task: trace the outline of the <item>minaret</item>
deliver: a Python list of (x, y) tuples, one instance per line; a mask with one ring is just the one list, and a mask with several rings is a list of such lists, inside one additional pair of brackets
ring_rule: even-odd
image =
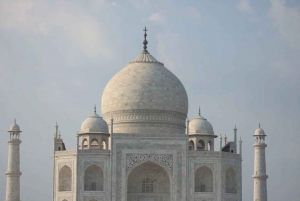
[(259, 123), (259, 128), (255, 131), (254, 138), (255, 138), (255, 142), (253, 145), (255, 151), (254, 160), (254, 174), (252, 177), (254, 180), (254, 190), (253, 201), (267, 201), (267, 185), (266, 181), (268, 177), (266, 173), (266, 164), (265, 153), (265, 149), (267, 146), (265, 143), (265, 138), (266, 136), (264, 130), (260, 127)]
[(10, 135), (10, 139), (8, 141), (9, 148), (8, 155), (8, 166), (6, 174), (7, 178), (6, 189), (6, 200), (4, 201), (20, 201), (20, 178), (21, 174), (20, 169), (20, 148), (21, 140), (19, 139), (21, 131), (19, 126), (16, 124), (16, 120), (15, 120), (13, 125), (11, 126), (9, 131)]

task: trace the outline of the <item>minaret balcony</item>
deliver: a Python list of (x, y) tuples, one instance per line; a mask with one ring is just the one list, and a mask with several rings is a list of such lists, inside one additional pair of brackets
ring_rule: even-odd
[(263, 179), (267, 179), (268, 177), (268, 175), (252, 175), (252, 178)]

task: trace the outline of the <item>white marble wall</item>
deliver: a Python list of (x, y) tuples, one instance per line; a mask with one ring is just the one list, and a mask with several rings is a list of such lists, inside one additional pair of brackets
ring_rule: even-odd
[[(111, 172), (110, 163), (110, 150), (78, 150), (78, 153), (75, 149), (70, 151), (56, 151), (55, 168), (55, 201), (61, 201), (65, 200), (70, 201), (89, 201), (93, 199), (100, 201), (110, 201), (110, 195), (111, 177), (110, 170)], [(100, 167), (103, 171), (104, 179), (103, 183), (104, 185), (103, 191), (84, 191), (84, 176), (85, 170), (91, 165), (96, 165)], [(59, 172), (61, 168), (66, 165), (71, 168), (72, 172), (72, 186), (71, 191), (59, 191)], [(75, 171), (78, 166), (78, 172)], [(77, 153), (78, 155), (78, 164), (77, 161)]]
[[(61, 201), (65, 200), (70, 201), (76, 201), (76, 150), (72, 150), (70, 151), (56, 151), (55, 154), (55, 168), (54, 181), (54, 201)], [(59, 174), (60, 170), (65, 166), (67, 166), (71, 169), (72, 173), (72, 182), (71, 191), (59, 191)]]
[[(189, 201), (241, 201), (241, 178), (240, 174), (241, 168), (240, 163), (241, 165), (241, 160), (240, 155), (236, 154), (220, 152), (204, 151), (189, 151), (189, 157), (188, 155), (189, 161), (188, 167), (189, 176), (188, 189)], [(194, 175), (196, 170), (203, 166), (205, 166), (211, 169), (213, 173), (213, 192), (195, 192), (195, 179)], [(236, 193), (226, 193), (226, 172), (228, 168), (233, 168), (236, 173)]]
[[(175, 201), (241, 201), (241, 159), (239, 154), (235, 154), (216, 151), (188, 151), (188, 135), (180, 134), (113, 134), (111, 150), (78, 150), (78, 164), (76, 165), (77, 150), (56, 152), (56, 186), (55, 201), (62, 201), (65, 199), (68, 201), (89, 201), (93, 199), (99, 201), (127, 201), (127, 186), (128, 176), (133, 169), (148, 161), (150, 161), (158, 165), (166, 171), (170, 178), (170, 200)], [(103, 191), (84, 191), (84, 173), (86, 168), (94, 164), (100, 166), (104, 173), (104, 187)], [(200, 166), (205, 166), (211, 169), (213, 173), (213, 192), (195, 192), (195, 184), (194, 173)], [(67, 164), (72, 170), (74, 185), (70, 192), (58, 192), (58, 175), (60, 168)], [(233, 167), (236, 177), (236, 193), (226, 193), (226, 170)], [(76, 168), (78, 165), (78, 175), (76, 175)]]

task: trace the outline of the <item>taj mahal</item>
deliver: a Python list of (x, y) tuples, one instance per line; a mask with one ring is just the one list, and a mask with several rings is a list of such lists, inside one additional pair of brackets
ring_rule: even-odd
[[(77, 150), (68, 150), (56, 124), (54, 140), (53, 153), (53, 201), (242, 201), (242, 140), (238, 137), (237, 128), (233, 125), (232, 141), (227, 140), (231, 137), (215, 135), (212, 124), (205, 118), (199, 108), (195, 108), (195, 118), (187, 120), (188, 106), (188, 96), (182, 83), (163, 63), (155, 59), (147, 50), (147, 29), (145, 28), (143, 51), (109, 80), (102, 94), (101, 108), (102, 114), (98, 114), (95, 106), (91, 115), (82, 123), (80, 131), (77, 135)], [(7, 179), (6, 184), (6, 201), (20, 201), (20, 179), (21, 175), (20, 164), (20, 158), (21, 130), (15, 121), (9, 130)], [(244, 175), (253, 178), (254, 185), (253, 192), (253, 201), (267, 201), (267, 180), (265, 150), (267, 146), (265, 142), (266, 134), (260, 126), (253, 134), (254, 144), (254, 168), (253, 175)], [(220, 148), (216, 149), (215, 143), (219, 143)]]

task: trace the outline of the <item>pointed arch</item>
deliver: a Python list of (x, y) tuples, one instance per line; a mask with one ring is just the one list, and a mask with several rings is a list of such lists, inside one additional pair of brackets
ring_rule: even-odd
[(66, 165), (62, 167), (59, 172), (59, 191), (71, 191), (72, 183), (72, 172), (71, 168)]
[(94, 164), (94, 165), (89, 166), (85, 171), (84, 178), (84, 191), (103, 191), (104, 181), (103, 176), (103, 172), (102, 168)]
[(213, 173), (211, 169), (209, 167), (205, 166), (200, 166), (195, 172), (195, 192), (213, 192)]
[(235, 170), (231, 167), (227, 169), (226, 174), (226, 179), (225, 177), (226, 185), (226, 193), (237, 193), (236, 188), (236, 174)]
[(165, 168), (154, 162), (149, 159), (133, 168), (129, 173), (127, 179), (127, 200), (131, 200), (138, 195), (143, 194), (143, 197), (148, 198), (158, 197), (160, 201), (161, 200), (167, 201), (171, 201), (171, 181), (170, 176)]

